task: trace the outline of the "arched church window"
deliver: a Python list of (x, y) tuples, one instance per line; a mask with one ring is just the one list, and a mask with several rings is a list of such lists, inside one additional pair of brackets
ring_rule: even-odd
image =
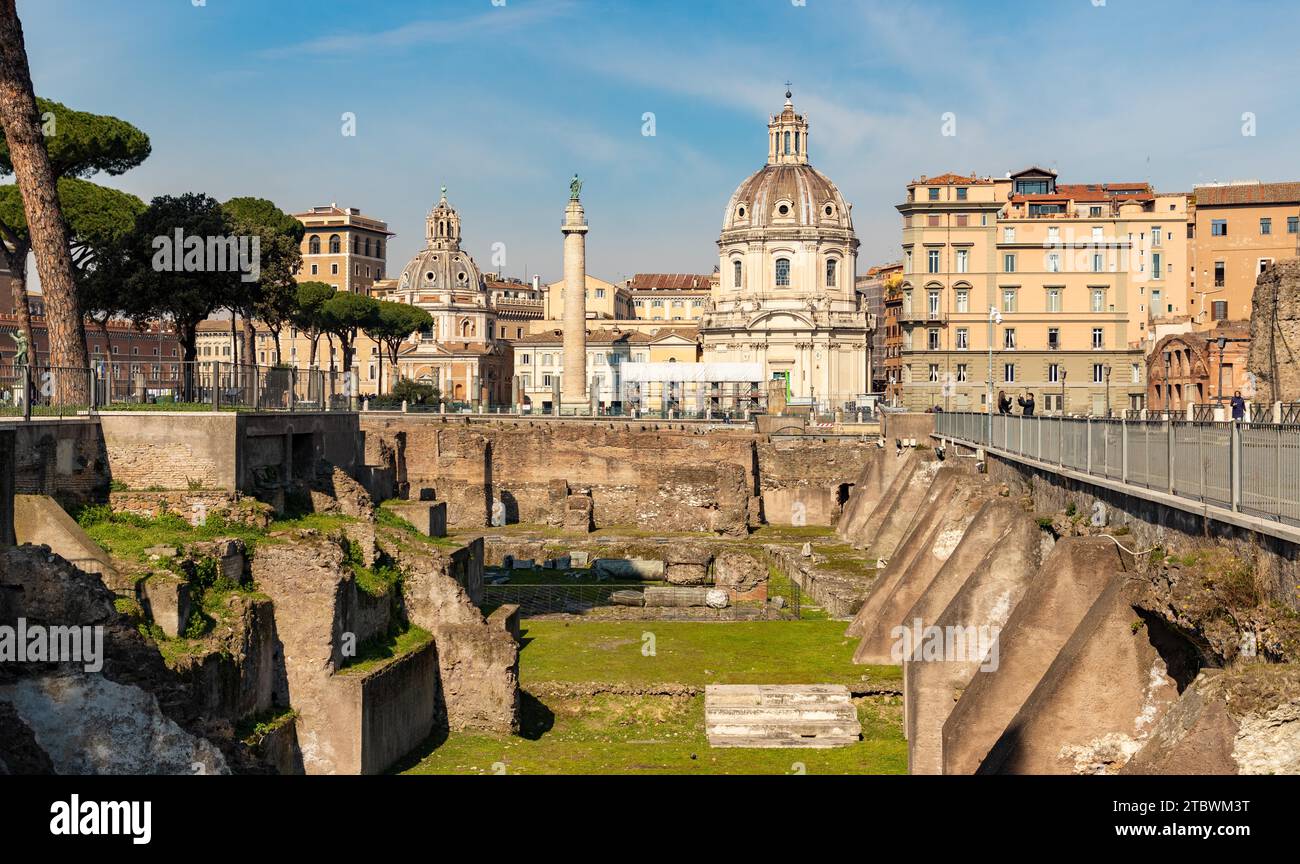
[(354, 237), (352, 245), (353, 249), (353, 254), (361, 254), (361, 239), (358, 237)]
[(780, 258), (775, 261), (775, 284), (779, 287), (788, 287), (790, 284), (790, 259)]
[(836, 283), (837, 259), (828, 259), (826, 263), (826, 287), (835, 287)]
[(341, 243), (339, 235), (335, 234), (329, 238), (329, 250), (330, 254), (339, 254), (341, 250)]
[(733, 262), (733, 272), (734, 276), (733, 285), (736, 289), (742, 287), (742, 263), (738, 260)]
[(371, 257), (371, 242), (370, 238), (365, 238), (363, 246), (364, 253), (367, 257)]
[(800, 152), (800, 134), (797, 130), (794, 134), (794, 150), (796, 154)]
[(312, 235), (309, 241), (309, 254), (319, 254), (321, 249), (320, 239), (319, 235)]
[(784, 155), (790, 155), (791, 151), (791, 133), (787, 131), (784, 134)]

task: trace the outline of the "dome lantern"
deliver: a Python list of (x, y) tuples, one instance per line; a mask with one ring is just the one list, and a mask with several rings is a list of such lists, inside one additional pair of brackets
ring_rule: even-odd
[(792, 92), (787, 89), (784, 107), (780, 114), (771, 116), (769, 124), (769, 165), (805, 165), (809, 163), (808, 152), (808, 125), (806, 117), (796, 112), (792, 102)]

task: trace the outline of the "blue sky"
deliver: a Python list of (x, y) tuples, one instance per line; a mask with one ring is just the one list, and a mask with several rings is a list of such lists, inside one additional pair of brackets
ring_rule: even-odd
[[(895, 208), (911, 178), (948, 171), (1000, 174), (1034, 163), (1057, 168), (1064, 182), (1147, 181), (1175, 192), (1215, 179), (1300, 180), (1300, 112), (1295, 91), (1300, 3), (1281, 0), (967, 0), (657, 0), (371, 0), (205, 0), (19, 0), (37, 93), (80, 109), (121, 116), (151, 134), (154, 155), (122, 178), (98, 178), (142, 197), (199, 190), (220, 198), (258, 194), (291, 211), (333, 201), (387, 220), (397, 234), (389, 253), (390, 273), (422, 244), (423, 219), (444, 183), (462, 216), (465, 244), (484, 269), (492, 269), (492, 244), (504, 243), (507, 275), (560, 278), (562, 212), (573, 172), (585, 178), (589, 271), (611, 281), (642, 272), (710, 272), (724, 206), (736, 186), (766, 160), (766, 115), (780, 109), (787, 78), (811, 123), (812, 162), (835, 181), (851, 204), (862, 245), (858, 269), (898, 257), (900, 226)], [(340, 134), (344, 111), (358, 118), (355, 137)], [(1256, 115), (1257, 135), (1241, 135), (1243, 112)], [(941, 135), (944, 113), (956, 114), (956, 136)], [(642, 135), (643, 113), (655, 113), (656, 135)]]

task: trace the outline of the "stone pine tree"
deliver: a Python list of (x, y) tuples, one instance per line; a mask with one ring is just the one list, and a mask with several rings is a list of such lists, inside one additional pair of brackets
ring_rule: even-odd
[[(73, 110), (57, 102), (39, 98), (35, 101), (41, 116), (45, 147), (53, 173), (57, 179), (60, 204), (73, 236), (71, 250), (78, 277), (88, 269), (83, 254), (94, 247), (77, 238), (79, 214), (71, 209), (78, 204), (90, 205), (90, 218), (122, 204), (121, 193), (94, 185), (83, 179), (99, 172), (117, 176), (143, 162), (151, 153), (150, 140), (141, 130), (120, 119)], [(32, 244), (17, 186), (3, 186), (0, 192), (6, 199), (0, 218), (0, 247), (14, 282), (14, 301), (20, 325), (31, 341), (31, 321), (26, 291), (27, 261)], [(12, 175), (13, 169), (7, 140), (0, 136), (0, 176)], [(123, 227), (131, 228), (129, 219)]]
[(381, 346), (379, 357), (378, 390), (381, 394), (384, 390), (383, 364), (385, 353), (389, 357), (393, 370), (397, 368), (398, 353), (402, 343), (416, 331), (432, 326), (434, 321), (431, 315), (425, 310), (409, 304), (386, 301), (378, 301), (375, 318), (365, 329), (366, 334)]
[[(4, 132), (10, 159), (23, 200), (44, 297), (50, 349), (50, 366), (88, 368), (88, 361), (83, 321), (75, 290), (74, 271), (67, 230), (58, 197), (55, 174), (46, 150), (42, 126), (31, 79), (21, 23), (16, 10), (16, 0), (0, 0), (0, 125)], [(61, 401), (75, 401), (87, 382), (78, 376), (54, 395)]]
[(321, 311), (324, 331), (338, 338), (341, 347), (344, 375), (352, 373), (356, 337), (359, 331), (373, 326), (378, 314), (378, 303), (375, 299), (362, 295), (344, 291), (340, 291), (323, 304)]
[(321, 311), (324, 305), (337, 291), (332, 285), (318, 281), (306, 281), (298, 284), (294, 308), (290, 319), (291, 323), (309, 338), (309, 368), (313, 369), (317, 368), (317, 356), (320, 337), (324, 331), (324, 320)]
[(297, 308), (298, 286), (295, 276), (301, 266), (302, 258), (300, 245), (306, 227), (294, 217), (285, 213), (269, 200), (251, 197), (239, 197), (225, 202), (222, 207), (236, 235), (259, 237), (260, 277), (241, 297), (242, 305), (237, 311), (243, 318), (250, 366), (256, 358), (252, 353), (255, 335), (253, 319), (262, 321), (271, 332), (274, 340), (274, 364), (281, 363), (281, 332)]

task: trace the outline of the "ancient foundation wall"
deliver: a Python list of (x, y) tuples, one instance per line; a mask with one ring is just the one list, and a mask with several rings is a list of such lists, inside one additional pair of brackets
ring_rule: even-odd
[(525, 420), (475, 423), (417, 416), (367, 416), (360, 417), (368, 460), (392, 462), (396, 488), (408, 488), (411, 499), (427, 488), (448, 505), (448, 525), (462, 530), (490, 525), (494, 503), (499, 502), (505, 524), (562, 524), (565, 499), (571, 493), (590, 493), (595, 527), (633, 525), (665, 531), (737, 531), (760, 522), (761, 500), (772, 507), (774, 520), (788, 525), (795, 511), (809, 524), (834, 524), (852, 485), (875, 448), (858, 439), (813, 439), (772, 443), (749, 431), (707, 431), (702, 426), (626, 422), (570, 423)]
[(42, 420), (7, 424), (13, 433), (12, 454), (15, 491), (21, 494), (50, 495), (68, 508), (93, 500), (100, 500), (107, 494), (110, 483), (107, 455), (98, 422), (84, 418)]
[(112, 482), (130, 489), (185, 489), (195, 487), (233, 491), (237, 490), (236, 414), (228, 412), (121, 412), (100, 414), (99, 418)]
[(429, 736), (438, 717), (439, 687), (438, 652), (432, 641), (425, 646), (399, 658), (368, 674), (340, 677), (340, 684), (359, 690), (354, 703), (360, 710), (360, 774), (378, 774), (411, 751)]
[(15, 452), (14, 445), (15, 435), (12, 430), (0, 430), (0, 548), (11, 546), (15, 544), (14, 529), (14, 472)]

